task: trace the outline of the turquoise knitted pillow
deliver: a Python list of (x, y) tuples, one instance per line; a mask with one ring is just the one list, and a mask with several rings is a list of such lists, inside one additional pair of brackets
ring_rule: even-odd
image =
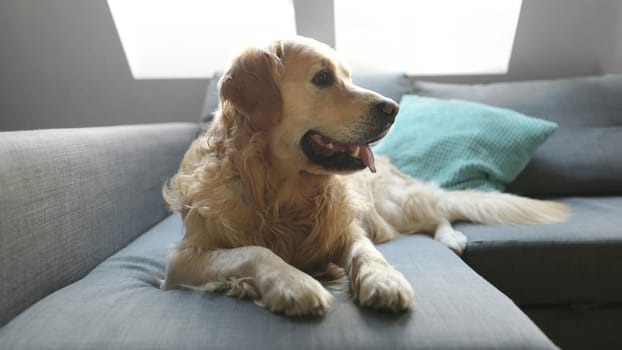
[(437, 182), (441, 187), (449, 189), (476, 189), (486, 191), (502, 191), (506, 184), (514, 180), (527, 164), (535, 151), (558, 128), (555, 123), (527, 116), (514, 111), (471, 102), (456, 100), (446, 100), (409, 95), (404, 95), (401, 101), (399, 114), (390, 133), (373, 148), (375, 153), (387, 155), (398, 169), (418, 179)]

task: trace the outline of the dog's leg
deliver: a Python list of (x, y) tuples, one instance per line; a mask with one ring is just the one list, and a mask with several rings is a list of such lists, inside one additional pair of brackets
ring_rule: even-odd
[(352, 293), (361, 305), (372, 308), (392, 310), (396, 312), (411, 309), (414, 304), (414, 293), (411, 286), (401, 273), (392, 267), (364, 234), (363, 229), (353, 223), (354, 240), (350, 247), (349, 254), (345, 266), (349, 276)]
[(238, 292), (237, 296), (247, 295), (256, 297), (260, 304), (275, 312), (281, 312), (287, 315), (322, 315), (327, 311), (332, 300), (332, 295), (325, 290), (320, 283), (310, 276), (288, 264), (267, 248), (255, 246), (247, 246), (233, 249), (206, 250), (194, 248), (178, 249), (170, 256), (166, 273), (166, 278), (161, 287), (163, 289), (182, 287), (212, 291), (223, 290), (230, 281), (237, 281), (246, 284), (241, 289), (246, 291)]
[(452, 250), (458, 255), (462, 255), (463, 252), (466, 246), (467, 238), (463, 233), (454, 229), (451, 224), (448, 220), (443, 220), (437, 227), (434, 234), (434, 238), (444, 244)]

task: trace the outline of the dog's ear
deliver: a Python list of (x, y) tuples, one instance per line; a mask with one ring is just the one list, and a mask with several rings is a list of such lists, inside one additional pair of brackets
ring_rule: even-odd
[(279, 57), (283, 48), (277, 49), (281, 45), (271, 45), (267, 50), (254, 48), (247, 49), (233, 61), (229, 69), (219, 81), (219, 92), (221, 101), (227, 101), (231, 104), (248, 119), (250, 126), (255, 130), (265, 130), (279, 121), (281, 117), (282, 101), (278, 81), (282, 63)]

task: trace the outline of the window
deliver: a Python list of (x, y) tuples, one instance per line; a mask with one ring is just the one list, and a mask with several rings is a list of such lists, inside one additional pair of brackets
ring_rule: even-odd
[(404, 71), (412, 75), (498, 74), (507, 72), (513, 42), (522, 0), (338, 0), (334, 0), (335, 12), (335, 30), (336, 48), (356, 72)]
[(108, 0), (108, 4), (116, 26), (131, 72), (135, 79), (188, 78), (209, 78), (215, 70), (223, 68), (225, 63), (241, 48), (248, 45), (257, 45), (264, 46), (274, 38), (296, 34), (292, 0), (268, 0), (256, 1), (234, 0), (219, 1), (209, 0)]

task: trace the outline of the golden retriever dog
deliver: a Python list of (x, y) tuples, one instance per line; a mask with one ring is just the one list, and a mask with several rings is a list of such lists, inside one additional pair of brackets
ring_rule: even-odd
[(322, 315), (329, 309), (333, 296), (312, 276), (345, 274), (354, 299), (362, 306), (399, 312), (413, 308), (414, 292), (404, 276), (387, 262), (374, 245), (402, 233), (429, 232), (459, 254), (465, 246), (466, 237), (452, 228), (451, 222), (465, 220), (486, 223), (546, 223), (564, 220), (569, 210), (561, 204), (524, 198), (507, 194), (466, 191), (445, 191), (432, 184), (422, 183), (399, 172), (386, 158), (375, 158), (369, 145), (388, 134), (399, 108), (394, 101), (353, 84), (350, 71), (328, 46), (307, 38), (296, 38), (274, 42), (265, 49), (249, 48), (236, 57), (219, 82), (220, 107), (209, 130), (192, 143), (176, 175), (164, 186), (163, 194), (171, 208), (180, 212), (185, 226), (185, 236), (170, 255), (162, 289), (185, 288), (223, 292), (227, 295), (252, 298), (270, 310), (288, 315)]

